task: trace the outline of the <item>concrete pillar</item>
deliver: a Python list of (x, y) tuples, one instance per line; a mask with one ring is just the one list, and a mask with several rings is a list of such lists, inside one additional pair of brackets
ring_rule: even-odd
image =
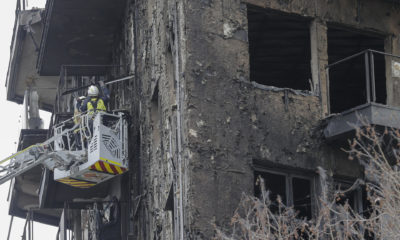
[(23, 106), (24, 110), (23, 112), (22, 127), (24, 129), (42, 129), (43, 127), (43, 122), (39, 114), (39, 96), (36, 90), (28, 89), (25, 91), (24, 98)]
[(329, 84), (328, 80), (326, 76), (326, 72), (325, 68), (328, 63), (328, 55), (327, 32), (327, 27), (325, 23), (318, 19), (314, 19), (310, 25), (311, 43), (311, 59), (312, 77), (313, 79), (312, 84), (312, 88), (313, 92), (320, 96), (323, 116), (327, 115), (329, 111)]

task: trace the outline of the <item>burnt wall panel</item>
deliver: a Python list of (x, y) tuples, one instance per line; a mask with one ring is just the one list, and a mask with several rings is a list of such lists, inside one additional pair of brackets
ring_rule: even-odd
[[(318, 21), (309, 27), (316, 27), (311, 34), (317, 60), (312, 61), (313, 67), (317, 73), (313, 75), (316, 86), (322, 85), (313, 91), (297, 91), (290, 89), (281, 89), (263, 86), (250, 82), (250, 74), (247, 31), (247, 5), (240, 1), (189, 1), (185, 12), (187, 56), (185, 72), (185, 131), (188, 147), (188, 186), (188, 212), (190, 221), (186, 223), (192, 239), (209, 239), (213, 233), (211, 222), (214, 218), (217, 224), (227, 225), (243, 191), (253, 195), (253, 161), (267, 165), (277, 165), (296, 168), (300, 171), (315, 171), (318, 166), (324, 167), (332, 175), (336, 174), (351, 177), (361, 176), (359, 167), (356, 162), (351, 162), (338, 145), (327, 145), (322, 136), (322, 120), (325, 116), (326, 92), (326, 82), (321, 82), (325, 73), (323, 64), (327, 64), (327, 21), (356, 29), (377, 32), (386, 36), (391, 34), (398, 35), (398, 29), (392, 26), (398, 24), (398, 11), (389, 4), (372, 1), (364, 1), (358, 6), (356, 1), (266, 1), (248, 0), (249, 3), (272, 10), (313, 18)], [(368, 19), (372, 11), (377, 11), (372, 19)]]
[(129, 227), (128, 234), (136, 239), (175, 239), (173, 230), (174, 226), (173, 221), (174, 201), (170, 210), (166, 208), (168, 197), (172, 194), (172, 202), (177, 191), (173, 185), (173, 173), (175, 154), (176, 118), (175, 113), (176, 107), (174, 93), (175, 89), (174, 82), (173, 38), (171, 27), (172, 1), (165, 1), (150, 0), (138, 2), (129, 1), (124, 19), (123, 30), (115, 45), (113, 58), (115, 63), (122, 66), (121, 70), (127, 75), (135, 75), (132, 80), (111, 86), (113, 98), (112, 108), (127, 110), (131, 113), (130, 142), (131, 163), (129, 199), (130, 205), (130, 217), (133, 221)]
[[(132, 80), (112, 86), (114, 100), (112, 104), (113, 108), (128, 110), (131, 114), (130, 140), (131, 162), (129, 197), (130, 204), (129, 213), (134, 221), (129, 233), (138, 239), (179, 239), (181, 217), (184, 225), (183, 234), (185, 239), (210, 239), (213, 234), (213, 219), (218, 225), (227, 226), (243, 192), (253, 194), (254, 162), (265, 166), (278, 165), (282, 167), (290, 167), (310, 172), (322, 165), (330, 175), (358, 176), (360, 172), (356, 163), (348, 161), (345, 153), (340, 150), (337, 145), (326, 145), (322, 136), (322, 120), (325, 116), (327, 105), (327, 90), (324, 67), (328, 62), (327, 35), (328, 23), (342, 24), (354, 28), (376, 32), (389, 37), (385, 37), (385, 50), (398, 53), (398, 11), (389, 4), (371, 0), (366, 1), (256, 0), (247, 0), (247, 2), (262, 8), (310, 19), (310, 30), (312, 85), (310, 91), (299, 91), (269, 87), (250, 82), (249, 44), (247, 18), (247, 5), (243, 1), (235, 0), (211, 1), (148, 0), (131, 2), (126, 10), (123, 28), (115, 47), (114, 62), (123, 66), (122, 72), (135, 76)], [(387, 93), (389, 103), (400, 102), (395, 89)], [(177, 208), (180, 198), (183, 202), (182, 217)], [(387, 87), (396, 85), (390, 77)], [(370, 20), (371, 9), (375, 9), (374, 16)]]

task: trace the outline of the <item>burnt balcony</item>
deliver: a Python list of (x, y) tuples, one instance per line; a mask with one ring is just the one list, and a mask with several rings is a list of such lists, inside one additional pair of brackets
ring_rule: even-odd
[[(329, 85), (328, 86), (329, 111), (330, 115), (326, 119), (326, 126), (324, 130), (325, 137), (328, 141), (339, 140), (345, 140), (354, 136), (355, 128), (361, 128), (367, 125), (400, 129), (400, 108), (396, 107), (393, 103), (387, 101), (387, 93), (386, 78), (400, 78), (400, 56), (368, 49), (330, 64), (326, 68), (326, 72)], [(386, 66), (390, 66), (389, 72)]]
[(57, 76), (62, 65), (69, 65), (74, 64), (85, 65), (89, 64), (106, 65), (112, 63), (112, 52), (115, 41), (121, 29), (125, 8), (126, 0), (84, 0), (70, 0), (66, 1), (62, 0), (47, 0), (46, 5), (46, 13), (44, 19), (44, 27), (37, 67), (41, 76)]
[[(54, 111), (51, 119), (50, 128), (50, 136), (52, 136), (52, 126), (64, 121), (70, 120), (71, 128), (74, 124), (72, 120), (74, 110), (74, 99), (79, 96), (86, 96), (88, 87), (92, 84), (96, 84), (100, 80), (104, 82), (118, 78), (124, 72), (120, 65), (63, 65), (61, 69), (54, 107)], [(103, 198), (107, 196), (112, 185), (111, 181), (105, 182), (88, 189), (84, 189), (76, 188), (54, 181), (52, 171), (45, 169), (42, 175), (39, 192), (39, 204), (40, 208), (62, 208), (64, 202), (76, 202), (77, 199), (84, 200), (95, 198)], [(81, 208), (86, 205), (82, 203), (75, 203), (74, 208)]]
[(97, 84), (99, 80), (104, 82), (115, 79), (123, 75), (124, 70), (121, 66), (117, 65), (63, 65), (61, 68), (59, 81), (56, 95), (56, 99), (54, 111), (55, 114), (68, 114), (72, 116), (73, 112), (73, 101), (75, 97), (87, 95), (87, 88), (92, 84)]
[[(38, 189), (40, 188), (40, 181), (43, 170), (41, 166), (38, 166), (14, 178), (10, 190), (10, 198), (9, 215), (25, 218), (30, 210), (35, 209), (34, 211), (33, 220), (43, 223), (56, 226), (59, 220), (60, 214), (58, 211), (52, 211), (48, 209), (39, 209)], [(31, 145), (45, 141), (49, 130), (39, 129), (23, 129), (21, 132), (18, 147), (18, 151), (25, 149)]]
[(57, 86), (58, 73), (53, 76), (42, 76), (37, 73), (36, 64), (39, 50), (39, 45), (41, 40), (43, 29), (43, 21), (44, 9), (21, 10), (17, 5), (13, 36), (11, 44), (9, 65), (6, 80), (7, 96), (7, 100), (21, 104), (23, 103), (25, 91), (30, 88), (36, 90), (40, 97), (40, 109), (48, 111), (52, 111), (55, 97), (55, 90)]

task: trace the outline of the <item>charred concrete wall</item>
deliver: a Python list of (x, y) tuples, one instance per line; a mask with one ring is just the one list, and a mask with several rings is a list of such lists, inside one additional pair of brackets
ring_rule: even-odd
[[(340, 150), (338, 146), (325, 143), (321, 135), (322, 119), (327, 115), (327, 82), (324, 69), (328, 61), (327, 30), (330, 24), (336, 24), (343, 27), (379, 33), (385, 36), (385, 51), (398, 53), (399, 39), (399, 10), (398, 6), (380, 1), (302, 1), (298, 0), (284, 1), (277, 0), (269, 1), (258, 0), (240, 1), (188, 1), (185, 14), (186, 21), (187, 62), (185, 76), (187, 96), (186, 109), (189, 158), (188, 174), (189, 178), (188, 206), (189, 222), (187, 222), (192, 239), (209, 239), (213, 233), (211, 222), (215, 220), (217, 224), (223, 225), (227, 224), (243, 192), (253, 195), (254, 187), (254, 169), (260, 165), (270, 169), (278, 166), (289, 169), (294, 167), (305, 175), (308, 170), (314, 173), (317, 166), (321, 166), (328, 170), (330, 176), (342, 175), (356, 178), (361, 173), (356, 163), (348, 161), (345, 153)], [(247, 9), (249, 5), (310, 18), (311, 49), (312, 53), (311, 65), (313, 77), (311, 91), (298, 91), (268, 87), (250, 81), (249, 48), (247, 18)], [(388, 104), (398, 105), (400, 101), (396, 87), (398, 79), (387, 77)]]
[[(316, 178), (315, 167), (320, 166), (328, 170), (330, 176), (358, 177), (362, 171), (355, 162), (348, 161), (345, 153), (336, 145), (326, 143), (322, 137), (323, 121), (328, 112), (328, 94), (325, 67), (328, 63), (327, 29), (332, 25), (379, 34), (385, 37), (385, 51), (400, 54), (399, 33), (399, 6), (375, 0), (362, 1), (350, 0), (331, 1), (303, 0), (253, 0), (189, 1), (171, 0), (165, 1), (147, 0), (143, 1), (128, 1), (122, 31), (117, 42), (114, 55), (115, 63), (124, 66), (120, 71), (136, 76), (132, 80), (113, 87), (114, 107), (128, 110), (132, 118), (130, 130), (131, 175), (121, 183), (130, 185), (128, 192), (130, 226), (127, 231), (138, 239), (210, 239), (213, 234), (213, 222), (226, 227), (243, 193), (254, 194), (254, 171), (259, 168), (274, 169), (287, 169)], [(250, 5), (271, 11), (304, 17), (310, 20), (311, 68), (312, 77), (309, 91), (305, 91), (261, 85), (250, 81), (248, 22), (247, 9)], [(387, 104), (400, 106), (399, 80), (391, 77), (389, 70), (386, 74)]]
[(115, 47), (114, 58), (116, 64), (126, 67), (126, 74), (136, 76), (129, 82), (122, 83), (112, 88), (115, 98), (114, 107), (129, 110), (131, 117), (130, 137), (131, 171), (130, 181), (131, 187), (129, 194), (130, 208), (130, 216), (133, 220), (129, 234), (137, 239), (176, 239), (173, 228), (177, 227), (173, 218), (177, 219), (176, 196), (179, 192), (176, 188), (176, 149), (177, 123), (175, 89), (174, 41), (172, 26), (174, 1), (164, 1), (150, 0), (148, 1), (128, 1), (122, 31)]

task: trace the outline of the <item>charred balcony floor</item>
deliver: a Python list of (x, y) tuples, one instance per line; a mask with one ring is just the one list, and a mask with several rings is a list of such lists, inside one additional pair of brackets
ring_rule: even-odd
[(112, 61), (112, 47), (121, 24), (125, 3), (127, 1), (119, 0), (110, 1), (104, 0), (87, 0), (83, 1), (77, 0), (70, 0), (66, 1), (58, 0), (47, 0), (46, 11), (43, 35), (38, 61), (38, 68), (42, 76), (57, 76), (62, 65), (75, 64), (95, 64), (99, 65), (110, 64)]
[(329, 141), (340, 140), (346, 140), (350, 138), (354, 137), (355, 129), (365, 127), (368, 125), (379, 127), (385, 127), (389, 128), (400, 129), (400, 108), (385, 105), (371, 102), (351, 109), (327, 118), (327, 125), (324, 130), (324, 134), (325, 138)]

